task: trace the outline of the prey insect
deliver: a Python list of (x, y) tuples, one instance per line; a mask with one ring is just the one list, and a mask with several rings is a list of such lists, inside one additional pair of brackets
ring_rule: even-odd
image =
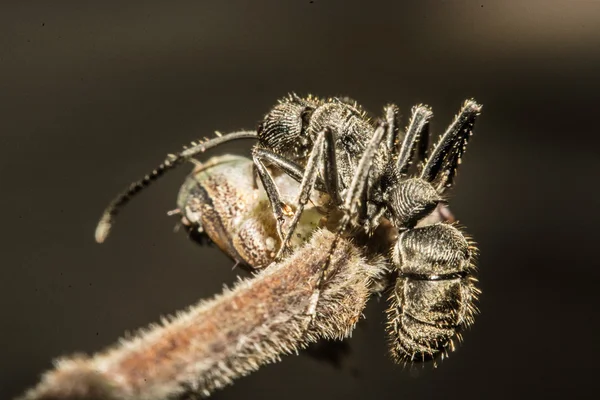
[[(259, 141), (253, 148), (253, 161), (272, 208), (280, 244), (276, 260), (284, 257), (305, 207), (315, 190), (326, 193), (330, 199), (328, 208), (342, 212), (329, 253), (334, 254), (336, 246), (343, 236), (359, 229), (371, 234), (385, 220), (398, 232), (397, 241), (391, 246), (393, 263), (398, 276), (391, 300), (389, 331), (393, 354), (398, 361), (412, 361), (433, 359), (453, 348), (455, 338), (460, 339), (460, 330), (471, 323), (476, 309), (474, 305), (478, 292), (475, 284), (473, 259), (476, 252), (475, 246), (455, 225), (444, 223), (424, 224), (424, 220), (435, 210), (446, 203), (445, 191), (453, 185), (456, 173), (481, 106), (472, 100), (466, 101), (456, 118), (429, 152), (429, 121), (433, 114), (428, 107), (420, 105), (413, 108), (411, 118), (406, 131), (400, 133), (396, 105), (387, 105), (382, 120), (374, 121), (355, 103), (338, 99), (323, 100), (312, 97), (303, 98), (293, 95), (282, 100), (265, 116), (256, 133), (233, 134), (208, 141), (173, 157), (114, 201), (105, 212), (97, 231), (99, 242), (104, 239), (119, 208), (156, 176), (177, 163), (227, 140), (253, 137)], [(300, 183), (296, 200), (291, 204), (284, 202), (279, 188), (267, 166), (281, 171)], [(327, 274), (331, 272), (331, 259), (327, 258), (315, 286), (314, 298), (307, 310), (308, 315), (315, 316), (321, 288)]]
[[(127, 399), (161, 400), (167, 398), (193, 398), (197, 395), (205, 396), (268, 363), (278, 361), (283, 355), (294, 353), (321, 339), (343, 339), (351, 334), (372, 292), (382, 290), (379, 281), (383, 279), (388, 265), (384, 257), (355, 241), (341, 239), (333, 255), (328, 254), (336, 235), (327, 228), (327, 214), (310, 205), (298, 227), (307, 234), (294, 247), (293, 252), (283, 260), (261, 269), (253, 278), (244, 280), (210, 300), (204, 301), (129, 338), (123, 339), (115, 346), (90, 357), (80, 355), (59, 360), (55, 369), (45, 374), (39, 385), (27, 392), (21, 400), (78, 399), (116, 400)], [(198, 166), (186, 180), (177, 199), (185, 223), (195, 230), (200, 228), (234, 258), (253, 266), (273, 257), (276, 250), (268, 243), (276, 233), (275, 222), (263, 189), (252, 187), (252, 161), (242, 157), (227, 155), (213, 158)], [(317, 311), (319, 318), (312, 318), (305, 313), (314, 292), (314, 281), (319, 278), (323, 262), (329, 256), (335, 272), (326, 277)], [(275, 176), (276, 182), (294, 193), (299, 185), (287, 176)]]
[[(281, 244), (268, 198), (262, 186), (256, 186), (253, 177), (253, 162), (247, 158), (231, 155), (225, 155), (212, 158), (204, 163), (199, 163), (182, 185), (177, 200), (178, 208), (168, 213), (181, 215), (181, 221), (193, 238), (199, 234), (204, 235), (240, 265), (252, 271), (261, 269), (272, 263)], [(317, 192), (312, 196), (310, 204), (303, 213), (290, 244), (294, 248), (303, 245), (317, 228), (326, 228), (339, 221), (340, 216), (335, 209), (331, 210), (327, 208), (329, 200), (327, 195)], [(285, 201), (293, 201), (298, 191), (298, 183), (287, 175), (274, 171), (273, 177)], [(198, 239), (203, 244), (207, 239)]]

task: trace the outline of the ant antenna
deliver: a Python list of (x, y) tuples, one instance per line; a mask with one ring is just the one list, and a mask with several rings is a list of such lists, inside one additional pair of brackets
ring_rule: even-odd
[(168, 171), (174, 169), (192, 157), (227, 142), (240, 139), (256, 139), (258, 134), (254, 131), (239, 131), (211, 139), (199, 144), (193, 143), (193, 147), (185, 149), (176, 155), (168, 155), (167, 159), (150, 173), (146, 175), (141, 179), (130, 184), (128, 188), (116, 197), (106, 208), (96, 228), (95, 235), (96, 242), (103, 243), (106, 239), (115, 221), (116, 216), (125, 205), (136, 195), (141, 191), (149, 186)]

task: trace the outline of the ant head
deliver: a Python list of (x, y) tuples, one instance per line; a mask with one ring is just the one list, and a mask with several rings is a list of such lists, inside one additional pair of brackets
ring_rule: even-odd
[(307, 132), (308, 127), (311, 115), (318, 105), (318, 100), (312, 97), (302, 98), (294, 94), (282, 100), (268, 112), (261, 123), (258, 128), (258, 134), (259, 142), (263, 147), (271, 149), (279, 154), (295, 160), (306, 158), (312, 147), (312, 141)]

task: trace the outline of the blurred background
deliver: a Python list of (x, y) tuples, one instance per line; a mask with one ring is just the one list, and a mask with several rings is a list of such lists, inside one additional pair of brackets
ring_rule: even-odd
[[(474, 97), (485, 105), (451, 198), (452, 209), (480, 245), (481, 313), (456, 352), (436, 369), (429, 366), (404, 369), (393, 364), (387, 353), (382, 300), (373, 299), (349, 344), (352, 349), (339, 370), (305, 355), (287, 357), (214, 394), (215, 399), (345, 398), (476, 399), (589, 396), (597, 388), (599, 255), (598, 251), (600, 143), (596, 113), (600, 100), (600, 2), (579, 0), (475, 1), (158, 1), (97, 1), (4, 1), (0, 7), (0, 209), (2, 213), (0, 285), (0, 398), (9, 399), (33, 385), (58, 355), (99, 351), (124, 334), (222, 290), (241, 272), (216, 248), (201, 248), (174, 231), (175, 220), (166, 216), (190, 167), (173, 172), (134, 201), (120, 217), (113, 234), (104, 245), (95, 244), (92, 232), (102, 211), (112, 197), (189, 141), (221, 132), (254, 127), (276, 100), (291, 91), (322, 96), (349, 95), (377, 114), (387, 102), (397, 102), (406, 120), (411, 106), (422, 101), (434, 107), (433, 133), (441, 133), (466, 98)], [(226, 148), (247, 154), (251, 141)]]

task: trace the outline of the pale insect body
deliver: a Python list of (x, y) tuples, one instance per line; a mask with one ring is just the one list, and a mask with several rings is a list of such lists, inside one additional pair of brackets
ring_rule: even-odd
[[(189, 174), (181, 188), (177, 200), (178, 209), (182, 217), (182, 223), (194, 231), (206, 234), (218, 247), (237, 262), (253, 270), (264, 268), (272, 262), (281, 245), (270, 203), (260, 181), (255, 185), (252, 160), (240, 156), (226, 155), (212, 158), (205, 163), (201, 163)], [(316, 191), (304, 211), (289, 245), (294, 249), (305, 243), (317, 228), (327, 226), (328, 222), (335, 217), (335, 210), (327, 210), (328, 196)], [(284, 200), (292, 203), (298, 192), (298, 183), (286, 174), (274, 174), (274, 179), (279, 188)]]

